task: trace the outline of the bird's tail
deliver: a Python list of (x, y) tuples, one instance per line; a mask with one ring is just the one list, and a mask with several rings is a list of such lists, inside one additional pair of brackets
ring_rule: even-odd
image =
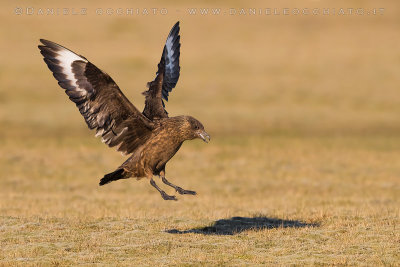
[(115, 171), (105, 175), (100, 181), (99, 185), (101, 186), (120, 179), (128, 178), (129, 176), (128, 172), (123, 169), (124, 168), (120, 168), (116, 170)]

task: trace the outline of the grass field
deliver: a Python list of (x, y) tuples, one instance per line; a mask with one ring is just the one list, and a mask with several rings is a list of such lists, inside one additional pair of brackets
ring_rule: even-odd
[[(400, 266), (400, 4), (394, 1), (297, 1), (296, 7), (386, 8), (383, 15), (369, 16), (282, 16), (204, 16), (186, 14), (187, 7), (247, 8), (254, 7), (295, 7), (292, 1), (263, 3), (242, 1), (199, 4), (179, 1), (167, 5), (162, 2), (132, 4), (126, 1), (100, 2), (85, 5), (77, 1), (60, 3), (23, 1), (3, 3), (1, 8), (0, 119), (0, 265), (184, 265), (333, 265)], [(124, 161), (125, 157), (103, 145), (87, 128), (79, 113), (59, 87), (43, 62), (37, 47), (39, 37), (58, 42), (83, 55), (110, 74), (133, 103), (142, 110), (144, 85), (153, 78), (166, 36), (176, 20), (181, 20), (181, 77), (166, 106), (170, 115), (190, 114), (202, 121), (212, 138), (208, 145), (198, 140), (185, 143), (167, 166), (167, 177), (179, 186), (197, 191), (197, 196), (178, 196), (179, 202), (164, 201), (148, 181), (123, 180), (99, 188), (98, 180)], [(14, 15), (16, 6), (40, 8), (88, 8), (88, 15), (47, 16), (39, 15)], [(94, 9), (166, 7), (169, 15), (144, 16), (94, 15)]]

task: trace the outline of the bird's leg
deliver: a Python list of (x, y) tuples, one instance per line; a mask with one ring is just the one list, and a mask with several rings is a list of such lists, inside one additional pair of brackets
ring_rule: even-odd
[(150, 184), (154, 187), (159, 191), (161, 195), (164, 200), (177, 200), (175, 196), (171, 196), (167, 194), (161, 189), (160, 189), (152, 178), (150, 180)]
[(179, 194), (185, 194), (196, 195), (197, 193), (195, 191), (185, 190), (180, 187), (173, 184), (168, 181), (165, 177), (166, 176), (161, 176), (163, 183), (164, 183), (169, 186), (173, 187)]

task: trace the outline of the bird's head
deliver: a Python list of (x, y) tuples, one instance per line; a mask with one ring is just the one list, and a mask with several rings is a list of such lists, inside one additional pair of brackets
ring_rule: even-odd
[(185, 126), (185, 131), (187, 139), (191, 140), (192, 139), (199, 138), (203, 140), (203, 141), (207, 143), (210, 141), (210, 137), (208, 133), (204, 130), (204, 127), (201, 122), (200, 122), (196, 119), (190, 116), (185, 116), (186, 122), (187, 122)]

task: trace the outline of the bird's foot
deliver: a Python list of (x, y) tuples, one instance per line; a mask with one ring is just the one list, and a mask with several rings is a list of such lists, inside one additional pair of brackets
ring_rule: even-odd
[(164, 192), (161, 192), (161, 195), (164, 200), (173, 200), (177, 201), (177, 198), (174, 196), (169, 195)]
[(197, 193), (195, 191), (187, 190), (182, 189), (184, 188), (178, 187), (177, 186), (176, 190), (179, 194), (183, 195), (184, 194), (196, 195)]

